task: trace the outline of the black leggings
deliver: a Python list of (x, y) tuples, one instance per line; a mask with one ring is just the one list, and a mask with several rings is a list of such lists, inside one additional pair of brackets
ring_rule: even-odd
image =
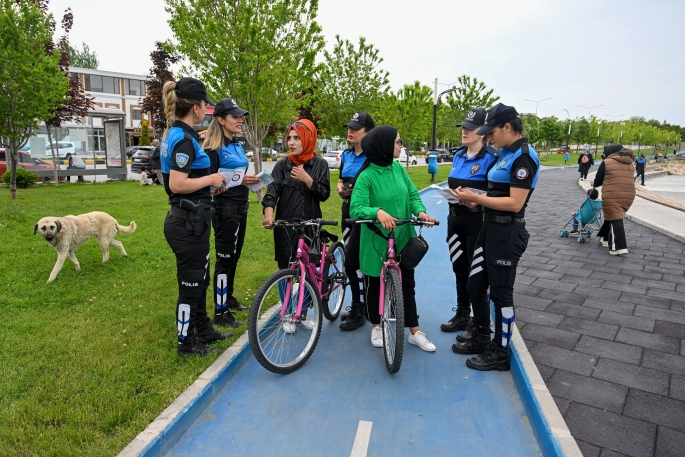
[[(417, 309), (415, 297), (415, 285), (414, 270), (406, 269), (400, 266), (402, 281), (402, 289), (404, 305), (404, 311), (405, 327), (416, 327), (419, 325), (418, 320)], [(380, 282), (380, 277), (370, 276), (365, 276), (366, 281), (367, 307), (369, 319), (372, 324), (380, 324), (379, 304)]]
[(212, 222), (214, 230), (216, 257), (215, 269), (213, 278), (215, 295), (215, 313), (220, 314), (227, 310), (228, 300), (234, 298), (234, 283), (238, 260), (239, 260), (244, 242), (247, 217), (247, 212), (240, 214), (222, 214), (221, 207), (215, 207), (217, 212)]
[(365, 304), (365, 300), (363, 286), (363, 276), (360, 270), (359, 252), (360, 246), (361, 225), (357, 224), (348, 225), (344, 221), (350, 217), (349, 212), (349, 202), (344, 201), (342, 207), (342, 223), (343, 241), (345, 245), (345, 263), (344, 267), (347, 275), (352, 296), (352, 305), (358, 305)]
[(609, 250), (614, 250), (627, 249), (627, 242), (625, 232), (623, 219), (618, 219), (620, 220), (605, 221), (604, 225), (607, 226), (606, 239), (609, 245)]
[[(483, 224), (483, 212), (469, 213), (448, 216), (447, 241), (449, 249), (449, 254), (456, 280), (457, 302), (458, 309), (470, 312), (471, 308), (471, 301), (468, 293), (467, 286), (469, 276), (470, 268), (477, 239)], [(485, 296), (480, 298), (484, 300)]]

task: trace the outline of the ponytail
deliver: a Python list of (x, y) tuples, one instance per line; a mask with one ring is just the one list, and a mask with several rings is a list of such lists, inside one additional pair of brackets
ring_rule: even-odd
[(176, 93), (177, 85), (175, 81), (167, 81), (163, 87), (162, 95), (165, 107), (166, 123), (166, 128), (163, 134), (163, 138), (166, 138), (168, 131), (173, 127), (177, 117), (185, 117), (195, 105), (201, 105), (201, 100), (194, 100), (183, 98), (179, 98)]

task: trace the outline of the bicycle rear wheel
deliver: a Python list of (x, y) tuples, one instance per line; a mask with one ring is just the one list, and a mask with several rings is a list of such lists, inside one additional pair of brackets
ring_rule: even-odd
[(344, 268), (345, 262), (345, 251), (344, 244), (340, 242), (335, 242), (329, 247), (328, 252), (334, 259), (334, 265), (327, 258), (324, 267), (325, 275), (322, 286), (322, 295), (330, 291), (329, 295), (325, 298), (322, 298), (322, 305), (323, 313), (327, 320), (334, 321), (338, 316), (341, 310), (345, 295), (347, 279)]
[(386, 270), (384, 278), (385, 285), (384, 306), (384, 311), (381, 319), (381, 323), (383, 339), (384, 357), (387, 369), (391, 374), (396, 373), (400, 370), (403, 356), (404, 338), (404, 308), (402, 288), (399, 272), (396, 270)]
[[(317, 289), (311, 279), (307, 277), (304, 283), (300, 283), (299, 271), (295, 269), (279, 270), (267, 279), (257, 291), (251, 307), (248, 323), (248, 334), (252, 352), (259, 363), (268, 370), (282, 375), (293, 372), (302, 366), (312, 354), (319, 340), (322, 322), (321, 311), (321, 303)], [(304, 293), (302, 315), (298, 320), (293, 319), (296, 312), (300, 293)], [(284, 302), (286, 303), (285, 314), (281, 317), (280, 313)]]

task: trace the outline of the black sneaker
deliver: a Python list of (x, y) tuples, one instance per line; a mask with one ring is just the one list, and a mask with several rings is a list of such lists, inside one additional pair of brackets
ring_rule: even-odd
[(475, 329), (472, 338), (464, 342), (453, 343), (452, 348), (453, 352), (466, 355), (473, 354), (481, 354), (491, 342), (490, 335), (490, 329)]
[(453, 311), (456, 311), (455, 316), (448, 321), (444, 323), (442, 323), (440, 327), (442, 331), (449, 332), (455, 332), (461, 330), (465, 330), (471, 318), (469, 310), (460, 310), (457, 308), (453, 308)]
[(466, 365), (470, 368), (481, 371), (492, 371), (490, 370), (506, 371), (510, 371), (510, 364), (509, 360), (508, 349), (502, 348), (493, 342), (491, 342), (479, 356), (470, 358), (466, 360)]
[(227, 300), (227, 304), (230, 309), (237, 311), (243, 311), (249, 308), (245, 306), (240, 303), (237, 299), (232, 297)]
[(243, 323), (237, 320), (229, 310), (227, 310), (220, 314), (215, 314), (215, 315), (212, 321), (215, 324), (224, 327), (237, 328), (243, 325)]
[(193, 355), (204, 356), (212, 354), (216, 354), (220, 353), (220, 350), (213, 348), (208, 348), (205, 344), (200, 342), (195, 338), (194, 341), (181, 344), (178, 345), (177, 350), (177, 356), (188, 356)]
[(233, 334), (229, 332), (227, 333), (220, 332), (215, 329), (214, 328), (211, 322), (206, 322), (208, 323), (196, 330), (195, 335), (195, 339), (202, 344), (212, 344), (218, 341), (227, 339), (233, 336)]
[(351, 311), (346, 320), (342, 322), (339, 326), (341, 330), (352, 331), (357, 329), (365, 325), (366, 321), (366, 306), (354, 306)]
[(474, 323), (472, 318), (471, 318), (468, 323), (464, 331), (457, 335), (456, 340), (463, 343), (464, 342), (468, 341), (472, 338), (474, 331)]

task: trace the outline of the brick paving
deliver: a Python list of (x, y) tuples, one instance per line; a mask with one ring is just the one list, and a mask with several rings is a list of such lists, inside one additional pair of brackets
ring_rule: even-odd
[(528, 249), (520, 263), (515, 290), (516, 318), (520, 331), (547, 385), (585, 457), (685, 456), (685, 254), (685, 244), (627, 220), (625, 226), (630, 254), (622, 257), (609, 256), (608, 249), (600, 247), (595, 236), (587, 243), (578, 243), (576, 238), (559, 238), (559, 231), (570, 217), (570, 213), (582, 203), (584, 195), (577, 185), (577, 169), (543, 171), (526, 213), (527, 227), (531, 236)]

